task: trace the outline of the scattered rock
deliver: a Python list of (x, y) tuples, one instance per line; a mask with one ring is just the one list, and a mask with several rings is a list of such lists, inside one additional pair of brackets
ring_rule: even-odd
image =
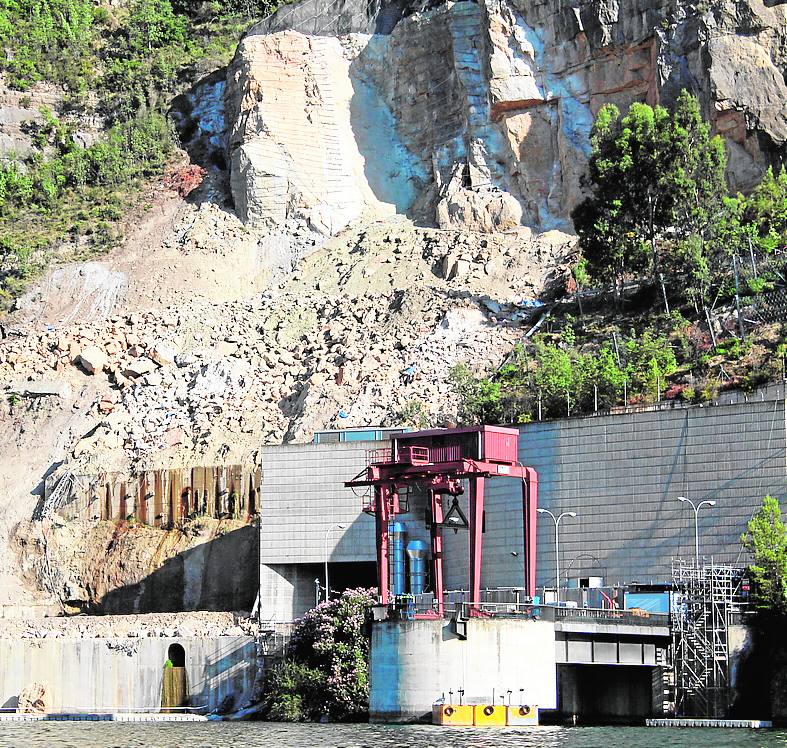
[(156, 370), (156, 364), (150, 358), (142, 357), (129, 364), (122, 372), (124, 377), (135, 379)]
[(47, 689), (45, 685), (39, 682), (34, 682), (23, 688), (18, 697), (17, 713), (26, 714), (45, 714), (47, 711)]
[(78, 353), (78, 362), (85, 372), (89, 374), (96, 374), (102, 371), (107, 363), (107, 356), (102, 350), (95, 346), (90, 346)]
[(161, 366), (168, 366), (174, 362), (178, 352), (176, 351), (174, 347), (163, 341), (157, 341), (148, 353), (148, 355), (153, 361)]

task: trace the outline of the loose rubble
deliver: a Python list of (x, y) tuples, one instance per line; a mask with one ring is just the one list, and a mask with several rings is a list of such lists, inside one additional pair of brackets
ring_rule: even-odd
[(95, 616), (60, 617), (29, 619), (0, 619), (0, 639), (106, 639), (155, 637), (184, 638), (211, 638), (221, 636), (236, 636), (253, 635), (256, 631), (256, 623), (247, 616), (229, 612), (194, 611), (190, 612)]
[[(495, 365), (521, 336), (523, 324), (539, 312), (537, 298), (551, 282), (560, 287), (573, 247), (571, 237), (553, 231), (535, 238), (527, 227), (495, 236), (417, 228), (406, 220), (360, 226), (330, 240), (302, 261), (297, 270), (277, 286), (235, 304), (212, 304), (200, 299), (185, 300), (159, 311), (136, 311), (92, 323), (54, 326), (40, 333), (9, 335), (0, 345), (0, 378), (39, 380), (59, 374), (77, 389), (86, 376), (100, 385), (91, 405), (92, 425), (72, 446), (70, 467), (84, 471), (204, 464), (243, 461), (262, 444), (309, 439), (315, 429), (372, 424), (395, 425), (409, 402), (421, 401), (424, 415), (437, 424), (456, 418), (456, 399), (446, 376), (454, 363), (467, 362), (480, 370)], [(401, 372), (415, 364), (413, 382), (405, 382)]]

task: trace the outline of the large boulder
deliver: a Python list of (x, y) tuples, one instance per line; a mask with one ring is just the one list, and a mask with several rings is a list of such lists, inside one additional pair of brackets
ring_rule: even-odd
[(106, 354), (101, 349), (96, 346), (90, 346), (80, 351), (77, 357), (77, 361), (83, 370), (89, 374), (95, 374), (101, 372), (107, 364), (108, 360)]
[(473, 231), (489, 233), (511, 229), (520, 225), (522, 218), (522, 207), (517, 199), (508, 193), (496, 191), (478, 191), (462, 190), (439, 202), (437, 209), (437, 223), (441, 229), (460, 229), (465, 228)]

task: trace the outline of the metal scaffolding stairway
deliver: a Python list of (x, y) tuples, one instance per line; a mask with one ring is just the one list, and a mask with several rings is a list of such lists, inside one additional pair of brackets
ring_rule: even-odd
[(675, 712), (681, 716), (704, 716), (718, 718), (726, 717), (729, 705), (729, 659), (728, 634), (731, 618), (740, 614), (743, 603), (740, 593), (741, 583), (744, 572), (743, 568), (729, 565), (709, 564), (699, 566), (676, 560), (671, 568), (675, 595), (673, 606), (673, 646), (675, 677)]

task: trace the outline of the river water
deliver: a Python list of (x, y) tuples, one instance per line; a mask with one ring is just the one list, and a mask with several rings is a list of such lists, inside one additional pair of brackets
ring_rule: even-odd
[(542, 727), (511, 729), (482, 729), (421, 726), (333, 725), (219, 722), (187, 723), (46, 722), (42, 723), (7, 723), (0, 723), (0, 748), (247, 748), (270, 747), (283, 748), (463, 748), (483, 748), (487, 746), (527, 748), (669, 748), (673, 746), (687, 746), (691, 748), (725, 748), (729, 746), (748, 748), (787, 747), (787, 731), (767, 730), (613, 727)]

